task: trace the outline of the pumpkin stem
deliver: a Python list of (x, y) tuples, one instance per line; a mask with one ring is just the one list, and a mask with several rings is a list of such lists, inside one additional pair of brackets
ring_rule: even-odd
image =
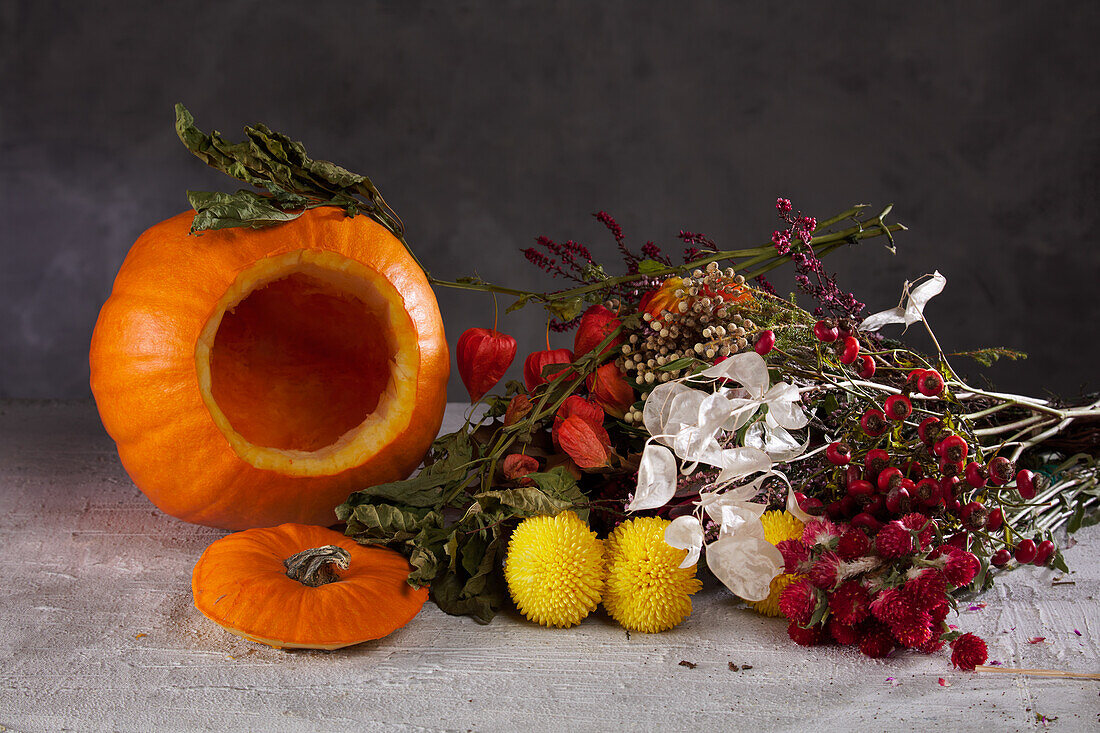
[(350, 555), (346, 550), (334, 545), (327, 545), (322, 547), (310, 548), (299, 552), (284, 560), (284, 565), (287, 569), (287, 576), (309, 587), (316, 587), (338, 580), (338, 576), (332, 566), (345, 570), (349, 567)]

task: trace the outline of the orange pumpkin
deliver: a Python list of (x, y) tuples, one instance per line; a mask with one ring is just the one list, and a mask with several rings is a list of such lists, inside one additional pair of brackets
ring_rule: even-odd
[(195, 606), (203, 615), (240, 637), (279, 648), (336, 649), (385, 636), (408, 623), (420, 611), (428, 596), (428, 588), (414, 589), (406, 581), (411, 568), (403, 555), (381, 547), (363, 546), (337, 532), (321, 527), (287, 523), (278, 527), (246, 530), (223, 537), (210, 545), (193, 568), (192, 583)]
[(291, 222), (267, 229), (228, 229), (189, 235), (193, 212), (184, 213), (148, 229), (129, 251), (96, 324), (90, 350), (91, 386), (104, 426), (117, 445), (121, 461), (136, 485), (163, 511), (187, 521), (231, 530), (288, 523), (334, 524), (333, 508), (359, 487), (403, 479), (417, 467), (438, 432), (445, 406), (449, 361), (440, 312), (425, 275), (399, 241), (385, 228), (363, 215), (348, 219), (342, 210), (322, 206)]

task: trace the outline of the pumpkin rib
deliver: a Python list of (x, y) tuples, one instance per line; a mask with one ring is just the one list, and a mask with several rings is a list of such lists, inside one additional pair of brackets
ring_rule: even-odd
[[(247, 530), (223, 537), (210, 545), (195, 566), (191, 579), (196, 609), (231, 633), (274, 646), (294, 648), (337, 648), (379, 638), (406, 624), (419, 612), (427, 598), (428, 588), (414, 589), (405, 582), (411, 568), (403, 556), (385, 548), (360, 545), (329, 529), (286, 523), (275, 528)], [(338, 581), (313, 588), (287, 577), (282, 559), (308, 548), (332, 543), (348, 551), (351, 558), (348, 570), (340, 572)]]
[[(116, 441), (123, 464), (137, 486), (162, 510), (184, 520), (230, 529), (275, 525), (287, 521), (330, 525), (335, 519), (332, 509), (351, 492), (366, 485), (398, 480), (413, 472), (437, 434), (445, 407), (449, 359), (439, 309), (426, 278), (398, 240), (367, 217), (346, 218), (342, 211), (320, 207), (276, 228), (252, 231), (223, 230), (190, 236), (191, 211), (152, 227), (137, 240), (120, 269), (112, 294), (99, 315), (90, 350), (91, 384), (105, 428)], [(349, 458), (355, 450), (346, 451), (344, 461), (313, 460), (313, 466), (253, 464), (248, 450), (232, 443), (203, 397), (195, 349), (218, 304), (244, 271), (265, 258), (288, 256), (294, 252), (308, 252), (307, 259), (333, 253), (378, 274), (396, 292), (402, 324), (388, 324), (408, 336), (401, 347), (408, 361), (392, 425), (362, 446), (364, 461)]]

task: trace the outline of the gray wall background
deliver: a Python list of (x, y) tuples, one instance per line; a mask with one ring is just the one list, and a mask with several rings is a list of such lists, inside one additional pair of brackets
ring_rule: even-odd
[[(96, 313), (130, 244), (147, 226), (187, 208), (186, 188), (230, 190), (234, 184), (191, 157), (174, 136), (172, 104), (187, 103), (203, 129), (218, 128), (236, 140), (243, 124), (262, 121), (307, 143), (311, 153), (370, 175), (408, 224), (410, 239), (433, 273), (455, 276), (471, 272), (527, 288), (553, 288), (517, 252), (537, 235), (579, 239), (612, 257), (611, 240), (589, 214), (604, 208), (615, 215), (637, 247), (649, 239), (678, 252), (678, 230), (702, 231), (729, 248), (766, 242), (775, 224), (773, 201), (782, 194), (819, 219), (857, 202), (896, 203), (895, 218), (911, 226), (894, 257), (872, 241), (826, 261), (873, 311), (895, 304), (902, 281), (939, 267), (950, 283), (928, 312), (943, 344), (957, 350), (996, 344), (1027, 350), (1032, 359), (987, 371), (998, 386), (1037, 394), (1099, 388), (1098, 212), (1100, 3), (843, 3), (602, 2), (496, 3), (194, 1), (185, 3), (2, 1), (0, 21), (0, 397), (87, 397), (87, 348)], [(451, 291), (439, 293), (451, 344), (466, 327), (492, 324), (491, 298)], [(542, 342), (543, 315), (532, 309), (502, 322), (527, 352)], [(451, 399), (466, 397), (455, 375)]]

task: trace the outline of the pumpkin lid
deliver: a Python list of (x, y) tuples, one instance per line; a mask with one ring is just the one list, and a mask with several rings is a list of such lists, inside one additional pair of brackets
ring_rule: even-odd
[(402, 555), (386, 548), (362, 545), (326, 527), (284, 523), (278, 527), (253, 529), (231, 534), (210, 544), (193, 570), (192, 583), (195, 606), (203, 615), (234, 634), (278, 648), (336, 649), (385, 636), (409, 622), (420, 610), (428, 597), (428, 587), (417, 589), (406, 583), (411, 567)]

